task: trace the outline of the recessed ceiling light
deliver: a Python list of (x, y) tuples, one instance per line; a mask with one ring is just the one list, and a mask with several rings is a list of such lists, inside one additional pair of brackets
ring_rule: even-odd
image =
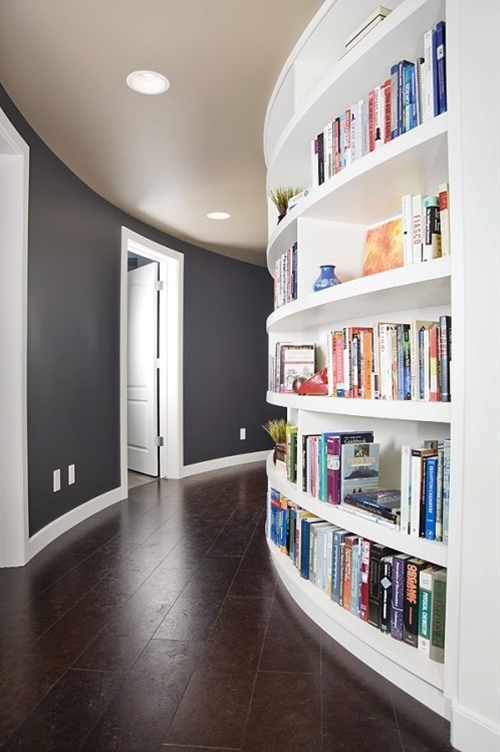
[(211, 212), (207, 214), (208, 219), (219, 220), (225, 220), (230, 218), (231, 214), (224, 212), (217, 211), (215, 212)]
[(169, 80), (161, 74), (153, 71), (142, 70), (132, 72), (128, 75), (126, 81), (129, 87), (137, 92), (150, 95), (156, 95), (166, 92), (170, 86)]

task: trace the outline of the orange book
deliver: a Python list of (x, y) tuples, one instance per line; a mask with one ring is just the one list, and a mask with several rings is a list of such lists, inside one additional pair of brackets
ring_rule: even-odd
[(403, 243), (403, 235), (402, 218), (401, 216), (368, 229), (366, 237), (363, 266), (363, 276), (365, 276), (404, 266)]

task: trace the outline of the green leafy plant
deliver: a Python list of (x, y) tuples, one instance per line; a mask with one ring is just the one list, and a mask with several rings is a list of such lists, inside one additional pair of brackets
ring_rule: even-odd
[(265, 431), (270, 435), (273, 440), (275, 444), (281, 444), (286, 442), (286, 429), (287, 423), (286, 419), (280, 418), (278, 419), (270, 419), (267, 423), (262, 425)]
[(294, 196), (300, 193), (302, 189), (295, 187), (288, 186), (286, 187), (279, 187), (270, 192), (269, 196), (277, 208), (278, 210), (279, 218), (281, 218), (287, 213), (289, 200)]

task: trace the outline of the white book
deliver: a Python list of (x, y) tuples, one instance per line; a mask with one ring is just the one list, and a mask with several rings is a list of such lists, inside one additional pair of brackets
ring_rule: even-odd
[(330, 121), (323, 131), (324, 143), (324, 172), (325, 180), (329, 179), (333, 174), (333, 127)]
[(415, 194), (412, 199), (412, 217), (413, 239), (413, 263), (418, 263), (422, 261), (423, 239), (423, 196), (420, 194)]
[(410, 521), (411, 499), (410, 493), (411, 489), (411, 446), (404, 444), (401, 448), (401, 496), (400, 519), (400, 530), (402, 534), (409, 534), (410, 530)]
[(402, 197), (402, 219), (403, 241), (403, 257), (405, 266), (413, 264), (413, 198), (411, 194), (407, 194)]
[(424, 33), (424, 60), (422, 80), (422, 116), (424, 121), (434, 117), (434, 71), (433, 48), (433, 30), (431, 29)]

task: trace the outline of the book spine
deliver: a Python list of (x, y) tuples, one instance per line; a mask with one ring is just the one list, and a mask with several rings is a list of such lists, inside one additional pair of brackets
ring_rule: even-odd
[(400, 531), (404, 534), (409, 534), (410, 530), (411, 488), (411, 446), (407, 445), (403, 445), (401, 449), (401, 501), (400, 524)]
[(352, 547), (351, 581), (350, 610), (354, 616), (359, 617), (360, 601), (360, 547), (362, 540), (355, 542)]
[(440, 401), (449, 402), (451, 398), (450, 389), (450, 370), (451, 348), (451, 317), (446, 315), (439, 316), (439, 372), (440, 384), (439, 388), (440, 396)]
[(419, 57), (415, 62), (416, 91), (416, 103), (417, 123), (418, 125), (422, 124), (424, 118), (423, 115), (423, 98), (424, 94), (423, 89), (423, 80), (425, 60), (423, 57)]
[(400, 135), (398, 129), (398, 64), (391, 65), (390, 74), (391, 115), (391, 139), (393, 139)]
[(403, 555), (395, 554), (392, 561), (392, 587), (391, 610), (391, 628), (390, 633), (393, 638), (400, 641), (403, 641), (404, 605), (405, 581), (405, 560), (407, 557)]
[(432, 615), (431, 638), (429, 653), (431, 659), (440, 663), (444, 663), (445, 645), (446, 605), (446, 584), (447, 573), (445, 569), (435, 571), (432, 604)]
[(429, 30), (424, 33), (424, 56), (423, 79), (423, 117), (424, 121), (434, 117), (434, 75), (433, 70), (434, 66), (433, 59), (433, 53), (432, 30)]
[(327, 438), (327, 501), (331, 504), (339, 504), (340, 468), (340, 436), (332, 436)]
[(443, 461), (443, 539), (443, 543), (448, 544), (449, 534), (449, 516), (450, 494), (450, 475), (451, 453), (451, 443), (450, 439), (446, 439), (443, 443), (444, 452)]
[(403, 641), (410, 646), (417, 648), (418, 642), (418, 614), (419, 574), (420, 570), (424, 564), (422, 561), (412, 558), (405, 560), (405, 583), (403, 621)]
[(384, 556), (381, 561), (380, 602), (381, 600), (380, 613), (380, 631), (388, 635), (390, 632), (391, 610), (392, 584), (392, 556)]
[(432, 587), (434, 572), (431, 566), (420, 571), (419, 576), (419, 600), (418, 645), (418, 649), (428, 656), (430, 652), (431, 622), (432, 598)]
[(449, 199), (449, 188), (448, 183), (441, 183), (438, 188), (438, 196), (440, 217), (441, 237), (441, 248), (442, 256), (447, 256), (451, 254), (450, 237)]
[(370, 550), (371, 542), (370, 540), (363, 538), (360, 544), (361, 561), (360, 562), (360, 618), (364, 621), (368, 621), (369, 589)]
[(439, 325), (429, 328), (429, 397), (430, 401), (439, 401), (440, 397), (439, 388), (439, 344), (440, 332)]
[(426, 466), (425, 477), (425, 532), (424, 537), (428, 540), (436, 540), (437, 487), (438, 457), (427, 457), (424, 461)]
[(445, 31), (446, 25), (444, 21), (440, 21), (436, 26), (436, 56), (437, 78), (437, 90), (438, 114), (446, 113), (447, 107), (446, 76), (446, 52)]
[(331, 600), (339, 604), (341, 577), (341, 568), (342, 548), (345, 537), (348, 534), (346, 530), (338, 529), (333, 532), (332, 557), (332, 587)]
[(380, 626), (380, 593), (381, 571), (381, 561), (384, 551), (380, 544), (372, 543), (370, 550), (368, 581), (368, 615), (367, 622), (378, 629)]
[(420, 263), (423, 259), (422, 255), (423, 245), (423, 198), (421, 194), (415, 194), (412, 199), (412, 227), (413, 249), (413, 263)]

